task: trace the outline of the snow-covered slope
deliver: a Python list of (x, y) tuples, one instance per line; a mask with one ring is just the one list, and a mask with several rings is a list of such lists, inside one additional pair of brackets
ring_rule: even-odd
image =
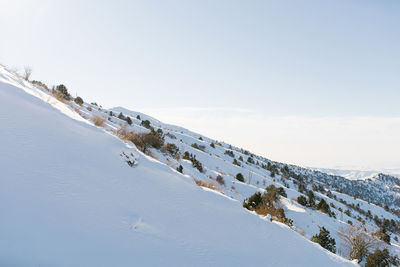
[[(267, 221), (243, 209), (241, 203), (219, 194), (203, 190), (189, 178), (190, 174), (184, 175), (128, 146), (115, 137), (78, 116), (73, 109), (55, 99), (51, 94), (13, 76), (4, 68), (0, 66), (0, 123), (1, 127), (0, 150), (0, 266), (310, 266), (310, 258), (313, 266), (325, 266), (354, 265), (348, 261), (323, 249), (280, 223)], [(126, 162), (126, 158), (136, 163), (132, 168)]]

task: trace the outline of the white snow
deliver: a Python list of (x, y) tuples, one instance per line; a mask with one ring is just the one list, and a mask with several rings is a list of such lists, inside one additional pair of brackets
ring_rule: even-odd
[[(56, 100), (49, 94), (12, 75), (0, 65), (0, 125), (1, 129), (0, 148), (0, 266), (237, 266), (350, 266), (355, 264), (325, 250), (285, 226), (263, 220), (242, 208), (241, 203), (198, 187), (189, 176), (202, 176), (188, 165), (184, 176), (169, 167), (146, 156), (78, 116), (70, 107)], [(224, 161), (224, 157), (209, 163), (208, 153), (197, 157), (207, 162), (207, 168), (218, 169), (218, 165)], [(244, 197), (256, 188), (233, 182)], [(135, 167), (129, 167), (121, 156), (122, 151), (139, 162)], [(230, 176), (238, 171), (235, 165), (222, 169)], [(305, 210), (293, 204), (289, 210), (300, 213)], [(176, 139), (194, 139), (185, 133)], [(105, 129), (110, 130), (116, 124), (108, 122)], [(254, 181), (263, 177), (258, 174), (254, 174)]]

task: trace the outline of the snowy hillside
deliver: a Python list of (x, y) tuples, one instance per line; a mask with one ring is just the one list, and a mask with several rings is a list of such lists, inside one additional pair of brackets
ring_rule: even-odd
[[(245, 150), (206, 137), (177, 126), (165, 124), (145, 114), (120, 108), (106, 110), (96, 104), (80, 103), (55, 97), (53, 91), (19, 78), (0, 65), (0, 121), (1, 129), (0, 148), (1, 164), (0, 209), (1, 213), (0, 266), (284, 266), (345, 266), (358, 265), (340, 256), (346, 256), (338, 235), (341, 228), (360, 224), (370, 233), (377, 231), (385, 223), (392, 239), (388, 248), (393, 255), (400, 255), (399, 232), (399, 217), (395, 215), (400, 186), (396, 177), (381, 175), (361, 183), (312, 170), (271, 161)], [(256, 192), (264, 193), (270, 184), (284, 189), (286, 197), (282, 194), (277, 202), (285, 214), (287, 221), (274, 219), (243, 208), (243, 202)], [(327, 228), (338, 245), (336, 255), (309, 240), (321, 227)], [(137, 142), (136, 147), (129, 137), (130, 133), (142, 134), (152, 133), (164, 141), (161, 148), (149, 147)], [(315, 206), (298, 204), (298, 197), (305, 196), (311, 191), (315, 192), (315, 202), (326, 201), (330, 207), (328, 214)], [(375, 200), (390, 206), (385, 207), (372, 204)], [(364, 190), (372, 193), (364, 197), (371, 202), (362, 199)]]

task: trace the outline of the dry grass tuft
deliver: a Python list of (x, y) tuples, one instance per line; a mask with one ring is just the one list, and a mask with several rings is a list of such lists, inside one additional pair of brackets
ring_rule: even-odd
[(209, 188), (215, 190), (220, 191), (221, 189), (219, 185), (220, 184), (217, 184), (214, 180), (206, 181), (194, 179), (195, 183), (199, 186)]
[(104, 127), (104, 124), (106, 119), (103, 117), (98, 115), (94, 115), (92, 118), (92, 120), (96, 126), (103, 127)]

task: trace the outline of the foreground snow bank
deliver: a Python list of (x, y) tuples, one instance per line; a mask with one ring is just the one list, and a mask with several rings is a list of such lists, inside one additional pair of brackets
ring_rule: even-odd
[(0, 266), (312, 266), (353, 266), (350, 262), (326, 251), (285, 227), (262, 220), (241, 208), (240, 203), (201, 189), (190, 180), (174, 171), (167, 166), (140, 156), (138, 165), (131, 169), (120, 156), (121, 152), (138, 154), (136, 150), (129, 149), (119, 140), (97, 128), (68, 116), (67, 112), (62, 113), (34, 93), (28, 94), (20, 89), (24, 84), (5, 83), (5, 76), (0, 71), (0, 125), (1, 129), (0, 148)]

